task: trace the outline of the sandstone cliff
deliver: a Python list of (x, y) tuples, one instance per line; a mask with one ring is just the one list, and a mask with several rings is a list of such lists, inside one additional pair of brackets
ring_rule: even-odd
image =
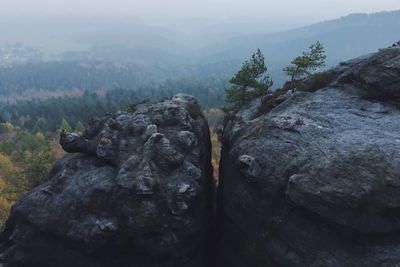
[(323, 75), (323, 79), (306, 81), (295, 93), (281, 91), (274, 96), (255, 100), (227, 122), (223, 136), (220, 185), (219, 192), (219, 229), (222, 233), (222, 255), (226, 266), (314, 266), (325, 267), (396, 266), (400, 260), (400, 47), (394, 47), (344, 63)]

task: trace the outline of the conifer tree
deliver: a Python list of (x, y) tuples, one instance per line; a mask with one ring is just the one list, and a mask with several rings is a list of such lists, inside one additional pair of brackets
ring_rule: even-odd
[(326, 57), (324, 49), (323, 44), (318, 41), (309, 47), (310, 51), (309, 52), (305, 52), (300, 56), (297, 57), (292, 60), (291, 65), (282, 70), (290, 77), (291, 81), (291, 85), (292, 89), (296, 88), (298, 81), (299, 81), (313, 74), (313, 72), (320, 68), (325, 66), (325, 61)]
[(63, 118), (60, 126), (60, 131), (71, 132), (72, 132), (72, 128), (67, 121)]
[(235, 74), (233, 78), (229, 81), (232, 85), (230, 88), (226, 89), (226, 100), (229, 105), (223, 109), (227, 112), (240, 110), (238, 109), (251, 100), (266, 94), (273, 83), (268, 74), (267, 67), (265, 63), (265, 58), (260, 49), (259, 49), (252, 55), (250, 60), (246, 60), (242, 65), (241, 69)]
[(74, 132), (79, 133), (83, 133), (85, 129), (85, 128), (81, 121), (78, 121), (76, 125), (75, 126)]

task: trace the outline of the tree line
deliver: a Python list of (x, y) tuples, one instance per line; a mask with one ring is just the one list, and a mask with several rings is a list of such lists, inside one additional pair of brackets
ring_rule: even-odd
[(208, 81), (182, 79), (176, 81), (168, 80), (163, 83), (156, 86), (138, 90), (116, 89), (110, 90), (101, 95), (94, 92), (86, 91), (80, 96), (75, 96), (53, 97), (43, 100), (36, 100), (18, 101), (15, 103), (6, 103), (0, 104), (0, 121), (12, 123), (12, 125), (22, 127), (29, 130), (39, 129), (45, 132), (49, 131), (53, 132), (58, 129), (63, 119), (73, 128), (82, 123), (95, 116), (101, 116), (108, 112), (112, 112), (144, 99), (155, 100), (165, 98), (177, 93), (187, 93), (195, 96), (204, 108), (219, 106), (223, 104), (224, 94), (224, 90), (226, 83), (220, 80), (206, 80)]

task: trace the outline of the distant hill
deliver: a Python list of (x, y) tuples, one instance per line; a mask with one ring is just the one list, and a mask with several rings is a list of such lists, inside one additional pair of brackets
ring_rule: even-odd
[[(223, 84), (239, 69), (242, 62), (246, 59), (259, 47), (266, 56), (270, 73), (277, 88), (287, 79), (281, 69), (289, 64), (292, 58), (308, 48), (310, 44), (318, 40), (325, 45), (328, 66), (332, 66), (342, 61), (375, 51), (400, 40), (400, 10), (370, 14), (354, 14), (336, 19), (282, 32), (250, 34), (237, 33), (237, 35), (227, 34), (235, 32), (237, 25), (225, 25), (226, 35), (221, 34), (217, 39), (211, 31), (186, 34), (162, 27), (154, 27), (143, 25), (116, 23), (111, 25), (99, 24), (103, 27), (93, 29), (87, 26), (83, 29), (69, 28), (61, 32), (59, 26), (46, 26), (46, 33), (53, 33), (67, 50), (53, 56), (46, 62), (20, 65), (10, 68), (0, 68), (0, 94), (19, 94), (27, 90), (68, 90), (72, 89), (89, 90), (144, 87), (163, 83), (168, 80), (218, 80), (217, 84)], [(58, 36), (67, 31), (65, 38), (68, 42), (64, 42)], [(43, 42), (53, 39), (42, 36)], [(76, 49), (72, 47), (88, 47), (85, 49)], [(268, 32), (267, 27), (264, 32)]]
[(287, 31), (268, 34), (255, 34), (238, 36), (212, 45), (207, 46), (197, 51), (196, 55), (201, 55), (201, 61), (206, 62), (216, 62), (227, 61), (236, 62), (237, 65), (254, 52), (256, 48), (260, 48), (265, 54), (267, 59), (270, 63), (272, 73), (278, 85), (282, 80), (281, 67), (287, 65), (293, 57), (299, 54), (306, 49), (312, 43), (318, 40), (324, 44), (326, 49), (328, 65), (332, 66), (342, 61), (376, 51), (380, 48), (387, 47), (396, 41), (400, 40), (400, 10), (395, 11), (375, 13), (373, 14), (353, 14), (334, 20), (327, 21), (300, 28)]
[[(241, 59), (246, 56), (257, 48), (261, 48), (270, 59), (277, 60), (286, 60), (291, 58), (306, 48), (309, 44), (318, 40), (324, 43), (329, 57), (332, 64), (336, 63), (341, 60), (348, 59), (371, 52), (375, 51), (379, 48), (385, 47), (400, 39), (400, 10), (395, 11), (375, 13), (373, 14), (353, 14), (334, 20), (327, 21), (300, 28), (287, 31), (268, 34), (255, 34), (239, 36), (202, 48), (197, 54), (202, 56), (204, 60), (212, 59), (216, 60), (233, 59)], [(203, 57), (207, 54), (207, 58)]]

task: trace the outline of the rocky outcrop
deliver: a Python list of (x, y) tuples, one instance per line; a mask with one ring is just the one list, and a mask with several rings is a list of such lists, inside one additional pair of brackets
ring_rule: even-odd
[(351, 267), (400, 266), (400, 46), (392, 46), (379, 52), (343, 63), (323, 74), (301, 82), (295, 91), (283, 88), (261, 99), (257, 99), (227, 120), (223, 132), (217, 209), (218, 259), (213, 253), (214, 217), (210, 138), (207, 124), (194, 98), (183, 94), (158, 103), (143, 103), (133, 106), (131, 112), (120, 112), (89, 121), (83, 135), (62, 132), (60, 142), (67, 154), (55, 164), (46, 182), (28, 192), (14, 206), (0, 237), (0, 267), (135, 267), (184, 266), (191, 267), (216, 266), (337, 267)]
[[(293, 93), (280, 94), (279, 101), (268, 101), (270, 108), (261, 107), (267, 102), (256, 99), (226, 123), (223, 136), (220, 185), (218, 199), (219, 218), (218, 223), (222, 238), (221, 253), (225, 266), (259, 266), (328, 267), (397, 266), (400, 262), (400, 62), (400, 47), (396, 46), (377, 53), (346, 62), (326, 73), (329, 79), (323, 88), (315, 88), (310, 92), (297, 90)], [(269, 110), (263, 113), (259, 110)]]
[(1, 236), (1, 258), (5, 266), (75, 267), (148, 266), (203, 266), (208, 253), (212, 214), (212, 176), (210, 142), (208, 126), (195, 100), (191, 96), (177, 95), (170, 100), (152, 104), (142, 104), (135, 106), (133, 112), (120, 112), (90, 121), (83, 136), (71, 133), (61, 133), (61, 144), (68, 153), (56, 163), (51, 172), (48, 181), (30, 191), (14, 206)]

